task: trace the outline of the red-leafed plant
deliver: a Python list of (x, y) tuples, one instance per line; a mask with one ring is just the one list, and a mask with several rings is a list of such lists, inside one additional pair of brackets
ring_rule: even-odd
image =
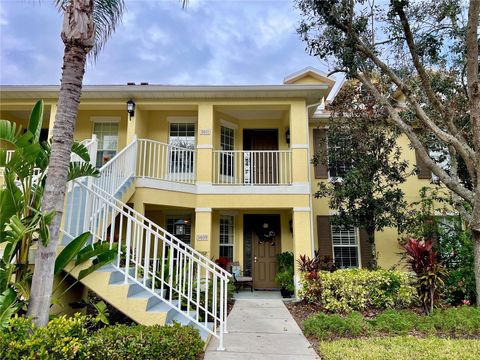
[(336, 268), (333, 257), (327, 256), (321, 257), (317, 251), (315, 251), (315, 256), (312, 258), (306, 255), (300, 255), (297, 261), (298, 266), (300, 271), (308, 273), (321, 271), (321, 270), (333, 272), (338, 269)]
[(221, 257), (216, 260), (215, 259), (215, 263), (221, 267), (222, 268), (226, 270), (227, 270), (228, 264), (229, 266), (230, 260), (228, 258), (224, 257)]
[(444, 285), (443, 278), (445, 275), (445, 268), (439, 261), (438, 253), (434, 249), (430, 240), (421, 240), (410, 238), (403, 246), (405, 253), (407, 263), (411, 271), (415, 273), (417, 277), (417, 281), (416, 286), (418, 294), (427, 313), (432, 312), (434, 307), (440, 296), (440, 288)]

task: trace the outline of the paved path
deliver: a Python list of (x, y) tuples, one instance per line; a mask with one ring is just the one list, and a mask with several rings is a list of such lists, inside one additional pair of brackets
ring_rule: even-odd
[(224, 340), (225, 352), (216, 351), (219, 341), (213, 337), (206, 349), (205, 360), (254, 359), (286, 359), (311, 360), (319, 358), (285, 306), (282, 300), (278, 299), (237, 299), (228, 319), (228, 327), (229, 333), (225, 334)]

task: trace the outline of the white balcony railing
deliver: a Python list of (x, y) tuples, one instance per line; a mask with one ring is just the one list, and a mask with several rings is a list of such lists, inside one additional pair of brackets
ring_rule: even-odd
[(138, 146), (137, 171), (137, 177), (150, 178), (161, 180), (168, 181), (192, 184), (195, 182), (195, 165), (196, 157), (195, 150), (187, 148), (175, 146), (157, 141), (145, 139), (138, 139)]
[(287, 150), (273, 151), (253, 151), (241, 150), (229, 151), (217, 150), (213, 152), (213, 184), (222, 185), (290, 185), (292, 181), (291, 158), (291, 151)]

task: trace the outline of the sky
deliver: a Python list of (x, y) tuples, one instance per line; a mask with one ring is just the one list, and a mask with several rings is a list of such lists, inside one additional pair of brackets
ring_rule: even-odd
[[(299, 11), (294, 8), (293, 0), (190, 0), (187, 9), (182, 10), (179, 0), (125, 0), (127, 7), (122, 23), (110, 39), (96, 61), (88, 63), (83, 84), (124, 84), (128, 82), (148, 82), (152, 84), (203, 85), (281, 84), (284, 77), (305, 67), (312, 66), (323, 71), (327, 70), (325, 63), (307, 54), (305, 47), (295, 30), (300, 21)], [(53, 5), (53, 0), (0, 0), (0, 84), (60, 84), (63, 44), (60, 38), (62, 16)]]

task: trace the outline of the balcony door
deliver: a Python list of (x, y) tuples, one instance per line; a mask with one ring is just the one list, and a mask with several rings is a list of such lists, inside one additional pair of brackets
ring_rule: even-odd
[(245, 129), (243, 133), (244, 145), (244, 150), (249, 150), (244, 153), (244, 183), (258, 185), (269, 185), (276, 184), (278, 178), (277, 174), (278, 164), (278, 129), (258, 130)]
[(191, 179), (194, 175), (194, 171), (195, 135), (195, 124), (192, 122), (171, 122), (169, 132), (169, 168), (170, 180), (177, 181), (181, 181)]

